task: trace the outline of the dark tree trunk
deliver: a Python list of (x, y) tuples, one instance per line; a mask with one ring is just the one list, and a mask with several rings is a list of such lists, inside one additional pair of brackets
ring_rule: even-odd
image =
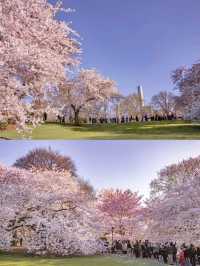
[(79, 118), (80, 110), (82, 108), (78, 107), (80, 108), (77, 108), (73, 105), (71, 105), (72, 108), (74, 112), (74, 124), (77, 126), (81, 125), (80, 124)]
[(79, 116), (80, 110), (76, 110), (74, 113), (74, 123), (77, 127), (78, 126), (80, 125)]

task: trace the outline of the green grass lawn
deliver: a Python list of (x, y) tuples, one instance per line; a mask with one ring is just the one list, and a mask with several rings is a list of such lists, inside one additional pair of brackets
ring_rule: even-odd
[[(33, 130), (31, 138), (34, 139), (76, 139), (88, 139), (92, 140), (99, 139), (108, 139), (106, 140), (115, 139), (183, 139), (200, 139), (200, 122), (193, 123), (185, 121), (163, 121), (161, 122), (147, 122), (141, 123), (141, 122), (117, 125), (113, 124), (95, 125), (83, 125), (78, 127), (71, 125), (63, 125), (52, 123), (44, 124), (37, 128)], [(0, 137), (5, 138), (14, 139), (18, 139), (23, 138), (14, 130), (0, 131)]]
[(0, 253), (0, 266), (124, 266), (122, 265), (130, 266), (154, 266), (159, 264), (155, 262), (150, 260), (138, 259), (137, 260), (133, 258), (134, 259), (123, 257), (95, 257), (73, 258), (45, 258), (33, 257), (18, 255), (1, 255)]

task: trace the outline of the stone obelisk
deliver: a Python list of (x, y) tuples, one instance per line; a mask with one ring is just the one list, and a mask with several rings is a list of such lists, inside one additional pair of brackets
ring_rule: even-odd
[(137, 89), (138, 89), (138, 95), (140, 103), (141, 108), (142, 110), (145, 104), (144, 103), (144, 96), (143, 89), (141, 85), (139, 85)]

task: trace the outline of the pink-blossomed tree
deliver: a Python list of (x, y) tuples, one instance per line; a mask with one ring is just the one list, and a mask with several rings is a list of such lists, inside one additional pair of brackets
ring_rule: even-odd
[(104, 221), (105, 231), (110, 236), (112, 232), (114, 238), (118, 238), (131, 239), (131, 240), (136, 237), (139, 224), (139, 220), (138, 219), (142, 211), (141, 201), (142, 197), (138, 195), (138, 193), (127, 190), (126, 191), (109, 189), (110, 190), (104, 190), (99, 196), (98, 205), (97, 203), (98, 208), (102, 214), (102, 221)]
[(66, 78), (66, 73), (70, 68), (78, 63), (76, 55), (80, 52), (79, 45), (74, 38), (74, 32), (68, 24), (56, 20), (56, 14), (62, 10), (60, 2), (54, 6), (46, 0), (34, 0), (30, 1), (18, 0), (0, 0), (0, 121), (7, 120), (11, 120), (15, 122), (19, 129), (24, 129), (26, 120), (32, 122), (35, 126), (42, 118), (42, 114), (47, 106), (45, 100), (45, 87), (58, 84), (62, 80)]
[(83, 255), (94, 254), (103, 250), (103, 246), (100, 240), (101, 229), (95, 209), (92, 202), (84, 197), (80, 191), (79, 182), (68, 172), (42, 171), (34, 172), (1, 166), (0, 169), (0, 202), (1, 206), (0, 211), (0, 249), (9, 251), (12, 247), (12, 243), (16, 242), (20, 239), (22, 245), (29, 253), (43, 255), (47, 254), (60, 255)]

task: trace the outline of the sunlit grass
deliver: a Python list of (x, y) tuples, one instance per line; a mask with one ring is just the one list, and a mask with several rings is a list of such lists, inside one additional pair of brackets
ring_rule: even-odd
[[(24, 138), (41, 139), (41, 140), (48, 139), (75, 139), (73, 140), (80, 139), (132, 139), (196, 139), (200, 139), (200, 123), (193, 123), (185, 121), (163, 121), (161, 122), (151, 122), (122, 124), (118, 125), (114, 124), (92, 125), (83, 125), (78, 127), (71, 125), (62, 125), (54, 123), (50, 123), (44, 124), (33, 130), (32, 136), (27, 136)], [(8, 130), (0, 132), (0, 138), (16, 139), (20, 139), (23, 137), (14, 130)]]
[(104, 257), (92, 257), (70, 258), (43, 258), (26, 256), (18, 255), (1, 255), (0, 253), (0, 266), (124, 266), (122, 265), (131, 266), (153, 266), (158, 265), (156, 261), (150, 260), (137, 259), (124, 257), (110, 256)]

